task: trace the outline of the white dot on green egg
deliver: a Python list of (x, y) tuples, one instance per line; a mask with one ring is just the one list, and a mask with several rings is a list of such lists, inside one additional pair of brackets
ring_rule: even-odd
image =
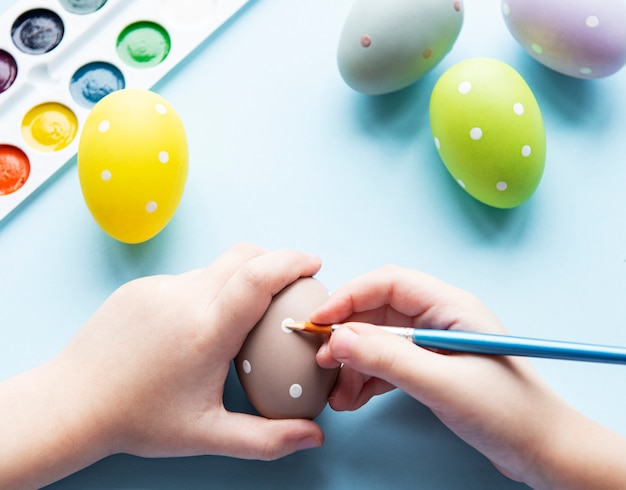
[(156, 111), (160, 114), (165, 114), (167, 113), (167, 109), (166, 108), (163, 104), (158, 103), (154, 105)]
[(106, 169), (101, 172), (101, 178), (103, 181), (107, 181), (111, 180), (112, 175), (110, 170)]
[(459, 93), (463, 94), (467, 94), (471, 91), (472, 87), (471, 83), (468, 81), (464, 81), (459, 84), (458, 89)]
[(167, 151), (162, 151), (158, 153), (158, 158), (160, 162), (165, 164), (166, 163), (169, 161), (169, 155)]
[(441, 149), (441, 145), (440, 141), (436, 136), (434, 139), (434, 143), (438, 151), (439, 150)]
[(478, 127), (474, 127), (476, 128), (472, 128), (470, 132), (470, 137), (474, 140), (479, 140), (482, 138), (483, 134), (482, 129)]
[(110, 122), (107, 120), (102, 120), (98, 126), (98, 131), (101, 133), (103, 133), (109, 130), (110, 126)]
[(532, 43), (531, 47), (534, 52), (538, 54), (542, 54), (543, 53), (543, 49), (540, 45), (536, 43)]
[(244, 372), (244, 373), (248, 374), (251, 372), (252, 366), (251, 368), (251, 363), (247, 360), (243, 360), (242, 364), (242, 368)]
[(593, 72), (592, 71), (591, 69), (587, 67), (580, 68), (580, 73), (584, 75), (589, 75)]
[(506, 182), (502, 181), (501, 181), (496, 184), (497, 191), (504, 191), (508, 188), (508, 184)]
[(528, 145), (524, 145), (522, 148), (521, 152), (524, 157), (529, 157), (531, 154), (532, 150), (530, 146)]
[(585, 22), (586, 22), (587, 27), (591, 28), (595, 28), (598, 27), (600, 22), (598, 17), (592, 15), (587, 17)]
[(519, 115), (523, 115), (525, 111), (523, 104), (519, 103), (515, 103), (513, 107), (515, 114)]
[(145, 208), (148, 213), (152, 213), (156, 211), (157, 207), (157, 203), (154, 201), (149, 201), (148, 203), (147, 201)]
[(458, 179), (456, 180), (458, 184), (461, 188), (466, 189), (466, 184), (460, 179)]
[(289, 389), (289, 394), (292, 398), (296, 399), (301, 397), (303, 393), (303, 389), (301, 385), (299, 384), (292, 384)]

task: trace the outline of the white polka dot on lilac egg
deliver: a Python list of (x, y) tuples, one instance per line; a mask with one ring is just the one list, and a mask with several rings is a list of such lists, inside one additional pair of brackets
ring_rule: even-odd
[(524, 106), (520, 103), (515, 103), (513, 107), (515, 114), (520, 115), (520, 116), (524, 114), (525, 110)]
[(103, 181), (107, 181), (111, 180), (112, 176), (111, 171), (107, 169), (106, 169), (101, 172), (101, 178)]
[(242, 365), (243, 372), (249, 375), (252, 369), (251, 363), (247, 360), (243, 360)]
[(161, 163), (168, 163), (169, 159), (169, 155), (167, 151), (162, 151), (158, 153), (158, 158)]
[(109, 130), (110, 126), (110, 122), (107, 120), (102, 120), (98, 126), (98, 131), (102, 133), (103, 133)]
[(587, 67), (580, 68), (580, 73), (584, 75), (589, 75), (593, 72), (592, 71), (591, 69)]
[(154, 201), (149, 201), (148, 203), (147, 201), (145, 208), (148, 213), (152, 213), (156, 211), (157, 207), (157, 203)]
[(292, 384), (289, 389), (289, 394), (292, 398), (296, 399), (301, 397), (303, 393), (303, 389), (301, 385), (299, 384)]
[(508, 188), (508, 184), (506, 182), (502, 181), (501, 181), (496, 184), (497, 191), (504, 191)]
[(482, 138), (483, 134), (482, 129), (478, 127), (477, 127), (470, 129), (470, 137), (474, 140), (479, 140)]
[(592, 15), (587, 17), (585, 21), (588, 28), (595, 28), (599, 26), (600, 22), (599, 18), (596, 16)]
[(467, 94), (471, 91), (472, 87), (471, 83), (468, 81), (464, 81), (459, 84), (458, 89), (459, 93), (463, 94)]
[(503, 13), (505, 16), (509, 16), (510, 14), (510, 7), (508, 3), (504, 2), (502, 6)]
[(524, 157), (529, 157), (531, 154), (532, 150), (530, 146), (528, 145), (524, 145), (522, 148), (521, 152)]
[(163, 104), (158, 103), (154, 105), (156, 111), (160, 114), (165, 114), (167, 113), (167, 109), (166, 108)]

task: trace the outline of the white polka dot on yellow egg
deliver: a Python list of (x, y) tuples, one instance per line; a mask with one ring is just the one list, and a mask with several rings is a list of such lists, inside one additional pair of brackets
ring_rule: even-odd
[(107, 120), (102, 120), (98, 126), (98, 128), (99, 132), (103, 133), (109, 130), (110, 126), (110, 122)]
[(169, 154), (165, 151), (160, 151), (158, 155), (158, 160), (162, 163), (167, 163), (169, 160)]
[(112, 176), (111, 172), (108, 170), (106, 169), (102, 171), (101, 176), (101, 177), (103, 181), (107, 181), (111, 180)]

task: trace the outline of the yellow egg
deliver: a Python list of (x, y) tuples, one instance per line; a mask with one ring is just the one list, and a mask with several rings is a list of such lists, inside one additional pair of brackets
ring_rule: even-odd
[(84, 199), (96, 222), (112, 237), (125, 243), (140, 243), (153, 237), (163, 229), (174, 215), (183, 193), (188, 171), (188, 151), (186, 137), (182, 121), (172, 106), (158, 94), (147, 90), (127, 89), (111, 93), (96, 104), (88, 116), (80, 139), (78, 151), (78, 172)]

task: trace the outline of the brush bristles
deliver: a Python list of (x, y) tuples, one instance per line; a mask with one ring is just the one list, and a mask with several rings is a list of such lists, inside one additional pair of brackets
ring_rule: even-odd
[(300, 331), (318, 334), (330, 334), (332, 326), (328, 325), (321, 325), (310, 322), (290, 322), (285, 324), (285, 327), (289, 328), (295, 331)]

